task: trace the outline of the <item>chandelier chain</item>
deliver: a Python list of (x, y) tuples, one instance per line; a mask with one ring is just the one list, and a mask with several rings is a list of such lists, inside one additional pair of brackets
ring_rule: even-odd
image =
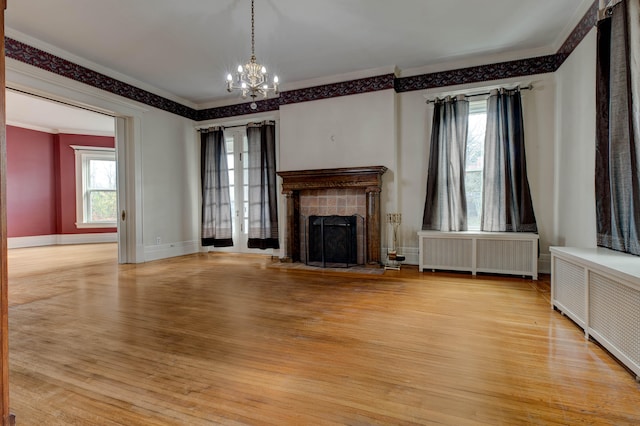
[(255, 62), (255, 46), (254, 25), (254, 0), (252, 0), (251, 3), (251, 57)]

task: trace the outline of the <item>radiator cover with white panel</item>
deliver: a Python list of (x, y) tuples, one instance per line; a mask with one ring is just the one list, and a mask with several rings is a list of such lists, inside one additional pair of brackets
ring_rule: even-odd
[(586, 339), (592, 338), (598, 342), (640, 378), (640, 257), (602, 248), (590, 248), (550, 247), (552, 259), (551, 306), (570, 318), (584, 330)]
[(477, 272), (529, 276), (536, 280), (538, 276), (538, 235), (533, 233), (497, 232), (481, 232), (467, 231), (459, 232), (419, 231), (419, 271), (427, 269), (439, 270), (469, 271), (475, 276)]

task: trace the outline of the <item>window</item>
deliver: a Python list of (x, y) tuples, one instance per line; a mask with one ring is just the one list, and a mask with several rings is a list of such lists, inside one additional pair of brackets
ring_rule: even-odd
[(484, 151), (485, 136), (487, 115), (486, 114), (486, 100), (474, 101), (469, 103), (469, 116), (466, 152), (465, 179), (465, 188), (467, 203), (467, 226), (469, 230), (479, 230), (482, 212)]
[(106, 148), (79, 146), (72, 146), (76, 156), (76, 226), (80, 228), (101, 227), (116, 227), (117, 217), (116, 167), (115, 152), (114, 148)]

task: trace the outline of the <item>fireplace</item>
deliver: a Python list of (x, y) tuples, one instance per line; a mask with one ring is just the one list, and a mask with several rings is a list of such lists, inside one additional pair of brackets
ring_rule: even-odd
[(306, 231), (309, 216), (343, 216), (360, 215), (361, 229), (356, 231), (361, 247), (357, 263), (378, 268), (381, 264), (381, 233), (380, 194), (382, 186), (382, 175), (387, 169), (383, 166), (291, 171), (282, 171), (277, 174), (283, 179), (282, 190), (286, 200), (286, 223), (284, 249), (284, 255), (281, 260), (285, 262), (296, 262), (305, 261)]
[(307, 232), (307, 239), (308, 243), (306, 248), (307, 256), (307, 264), (324, 267), (331, 266), (341, 266), (348, 267), (358, 264), (358, 242), (357, 238), (358, 216), (354, 215), (350, 216), (340, 216), (336, 215), (326, 216), (314, 216), (309, 216)]

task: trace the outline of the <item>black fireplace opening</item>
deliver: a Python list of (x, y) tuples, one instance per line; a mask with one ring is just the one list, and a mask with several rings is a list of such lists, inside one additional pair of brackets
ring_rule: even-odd
[(330, 215), (332, 216), (310, 216), (308, 226), (308, 264), (320, 263), (322, 267), (331, 266), (348, 266), (357, 264), (357, 215), (347, 216)]

